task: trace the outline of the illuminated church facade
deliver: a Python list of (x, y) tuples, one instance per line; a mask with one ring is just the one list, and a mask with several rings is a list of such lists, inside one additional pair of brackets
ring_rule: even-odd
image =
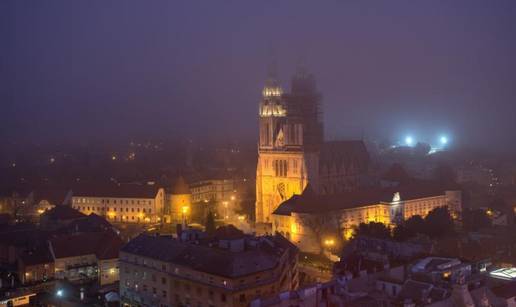
[(321, 102), (321, 96), (317, 89), (316, 82), (314, 76), (303, 69), (299, 69), (292, 78), (290, 92), (285, 93), (274, 73), (270, 73), (262, 93), (262, 98), (259, 104), (259, 133), (258, 156), (256, 179), (256, 223), (261, 224), (272, 224), (272, 214), (280, 204), (293, 196), (302, 194), (308, 184), (319, 194), (333, 194), (355, 190), (358, 186), (362, 176), (367, 172), (369, 161), (368, 154), (363, 141), (336, 141), (324, 142)]

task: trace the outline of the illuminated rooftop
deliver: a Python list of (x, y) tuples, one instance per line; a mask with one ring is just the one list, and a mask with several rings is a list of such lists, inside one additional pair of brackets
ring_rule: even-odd
[(516, 280), (516, 268), (501, 268), (490, 272), (489, 275), (494, 278), (506, 280)]

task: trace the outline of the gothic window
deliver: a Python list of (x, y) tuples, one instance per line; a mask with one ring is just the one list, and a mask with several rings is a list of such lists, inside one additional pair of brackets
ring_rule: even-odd
[(286, 177), (287, 175), (288, 161), (286, 160), (274, 160), (273, 165), (276, 177)]

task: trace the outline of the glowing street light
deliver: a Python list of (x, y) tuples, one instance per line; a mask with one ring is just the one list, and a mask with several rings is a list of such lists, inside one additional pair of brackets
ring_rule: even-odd
[(56, 296), (61, 297), (63, 296), (64, 292), (62, 289), (58, 289), (56, 292)]
[(411, 136), (407, 136), (405, 139), (405, 143), (407, 146), (411, 146), (412, 145), (414, 141), (412, 137)]
[(440, 142), (442, 145), (446, 145), (448, 142), (448, 138), (445, 136), (441, 136), (440, 138)]
[(334, 239), (327, 239), (324, 241), (324, 245), (328, 247), (334, 246), (335, 244), (335, 243)]

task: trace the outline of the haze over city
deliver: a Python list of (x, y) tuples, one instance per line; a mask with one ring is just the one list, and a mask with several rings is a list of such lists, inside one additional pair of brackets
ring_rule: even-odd
[(516, 136), (516, 107), (514, 83), (516, 79), (516, 4), (512, 1), (431, 1), (425, 2), (401, 1), (379, 3), (335, 1), (314, 5), (310, 1), (256, 2), (252, 3), (224, 2), (127, 2), (121, 7), (115, 2), (94, 1), (86, 2), (54, 1), (42, 3), (4, 1), (0, 6), (3, 40), (0, 100), (3, 114), (1, 138), (12, 143), (82, 140), (109, 140), (153, 137), (163, 139), (180, 137), (248, 141), (256, 138), (256, 105), (270, 62), (277, 61), (279, 80), (287, 89), (291, 77), (300, 63), (316, 76), (318, 86), (322, 94), (326, 135), (330, 138), (361, 138), (399, 140), (409, 134), (430, 143), (442, 134), (450, 135), (454, 142), (485, 148), (513, 149)]
[(516, 303), (516, 7), (515, 0), (263, 1), (2, 0), (0, 10), (0, 307), (28, 306), (55, 307), (315, 307), (510, 307)]

